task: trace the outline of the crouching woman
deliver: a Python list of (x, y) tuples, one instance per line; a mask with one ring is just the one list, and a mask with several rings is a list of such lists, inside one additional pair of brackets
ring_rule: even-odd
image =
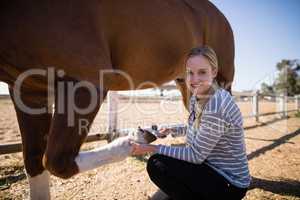
[(139, 144), (133, 142), (133, 155), (142, 155), (146, 153), (154, 153), (147, 162), (147, 170), (150, 178), (162, 191), (168, 195), (169, 199), (234, 199), (242, 199), (245, 195), (250, 182), (250, 177), (244, 139), (243, 121), (241, 113), (232, 96), (224, 89), (219, 87), (215, 79), (218, 71), (218, 66), (217, 57), (213, 49), (207, 46), (192, 49), (187, 56), (186, 64), (186, 83), (187, 87), (192, 93), (189, 104), (189, 116), (187, 126), (160, 130), (161, 134), (186, 135), (186, 143), (184, 147), (172, 146)]

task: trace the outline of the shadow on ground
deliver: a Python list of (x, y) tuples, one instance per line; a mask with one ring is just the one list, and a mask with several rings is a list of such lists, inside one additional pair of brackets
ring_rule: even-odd
[(275, 148), (285, 143), (292, 138), (295, 137), (300, 134), (300, 129), (297, 130), (293, 132), (283, 136), (275, 140), (274, 139), (272, 144), (268, 145), (256, 150), (257, 151), (252, 152), (247, 156), (248, 158), (248, 160), (250, 160), (261, 155), (262, 154)]
[(251, 190), (257, 188), (277, 194), (289, 196), (300, 197), (300, 182), (295, 180), (284, 179), (276, 180), (267, 180), (254, 177), (252, 177), (252, 181), (249, 190)]
[(1, 167), (0, 170), (1, 174), (0, 175), (0, 191), (3, 190), (9, 189), (11, 185), (12, 184), (16, 182), (20, 181), (26, 178), (26, 174), (24, 172), (24, 167), (22, 166), (15, 166), (13, 167)]

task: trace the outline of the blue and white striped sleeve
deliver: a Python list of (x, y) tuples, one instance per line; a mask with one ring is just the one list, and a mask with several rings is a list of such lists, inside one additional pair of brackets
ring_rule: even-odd
[(218, 142), (222, 135), (225, 131), (226, 123), (218, 113), (211, 113), (203, 115), (201, 124), (196, 134), (196, 136), (191, 145), (184, 147), (176, 147), (161, 145), (159, 145), (157, 154), (161, 154), (178, 159), (198, 164), (202, 163), (207, 157), (213, 149)]
[(188, 127), (187, 131), (187, 135), (191, 134), (196, 136), (192, 140), (187, 146), (183, 147), (175, 147), (169, 146), (159, 145), (157, 153), (169, 156), (178, 159), (183, 160), (194, 163), (202, 163), (206, 159), (217, 144), (222, 136), (227, 130), (229, 123), (224, 111), (224, 106), (225, 106), (232, 101), (232, 98), (226, 98), (224, 97), (231, 94), (221, 91), (212, 96), (208, 103), (205, 110), (203, 111), (201, 119), (200, 126), (196, 132), (197, 133), (190, 133), (191, 130)]
[(171, 128), (171, 136), (174, 137), (185, 136), (187, 131), (187, 125), (182, 124), (172, 127)]

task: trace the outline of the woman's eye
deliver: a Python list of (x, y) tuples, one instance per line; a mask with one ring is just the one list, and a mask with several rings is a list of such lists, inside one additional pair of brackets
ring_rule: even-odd
[(205, 75), (206, 73), (206, 71), (199, 71), (198, 74), (201, 75)]

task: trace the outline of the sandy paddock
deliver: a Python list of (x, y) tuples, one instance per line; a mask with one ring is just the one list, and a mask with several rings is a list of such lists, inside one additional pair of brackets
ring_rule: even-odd
[[(261, 117), (261, 123), (255, 123), (254, 119), (244, 119), (247, 152), (249, 157), (250, 170), (253, 180), (251, 188), (244, 199), (250, 200), (255, 199), (300, 199), (300, 118), (295, 117), (295, 113), (290, 113), (288, 119), (279, 119), (277, 115), (273, 115), (266, 117)], [(74, 177), (67, 180), (63, 180), (52, 176), (51, 191), (52, 199), (102, 199), (113, 200), (117, 199), (124, 200), (139, 199), (141, 200), (148, 199), (157, 189), (155, 185), (151, 183), (145, 169), (147, 156), (143, 157), (130, 157), (121, 162), (110, 164)], [(187, 117), (187, 113), (180, 101), (172, 101), (158, 100), (160, 101), (141, 102), (141, 101), (129, 103), (123, 100), (119, 105), (120, 112), (118, 118), (119, 128), (124, 128), (142, 126), (148, 126), (152, 124), (166, 124), (184, 123)], [(21, 152), (16, 154), (0, 155), (0, 199), (24, 199), (28, 198), (28, 184), (24, 172)], [(20, 141), (20, 136), (13, 106), (10, 100), (6, 100), (0, 99), (0, 144), (18, 142)], [(106, 114), (107, 108), (106, 102), (102, 107), (93, 124), (90, 134), (105, 131), (107, 118)], [(276, 104), (271, 102), (261, 102), (259, 107), (262, 112), (272, 112), (276, 111)], [(244, 116), (251, 113), (251, 104), (248, 102), (239, 102), (238, 104)], [(157, 141), (154, 143), (174, 144), (183, 142), (183, 138), (172, 138), (168, 136), (166, 139)], [(102, 145), (106, 143), (104, 140), (83, 145), (83, 149), (88, 149)], [(294, 109), (294, 103), (288, 104), (289, 109)]]

